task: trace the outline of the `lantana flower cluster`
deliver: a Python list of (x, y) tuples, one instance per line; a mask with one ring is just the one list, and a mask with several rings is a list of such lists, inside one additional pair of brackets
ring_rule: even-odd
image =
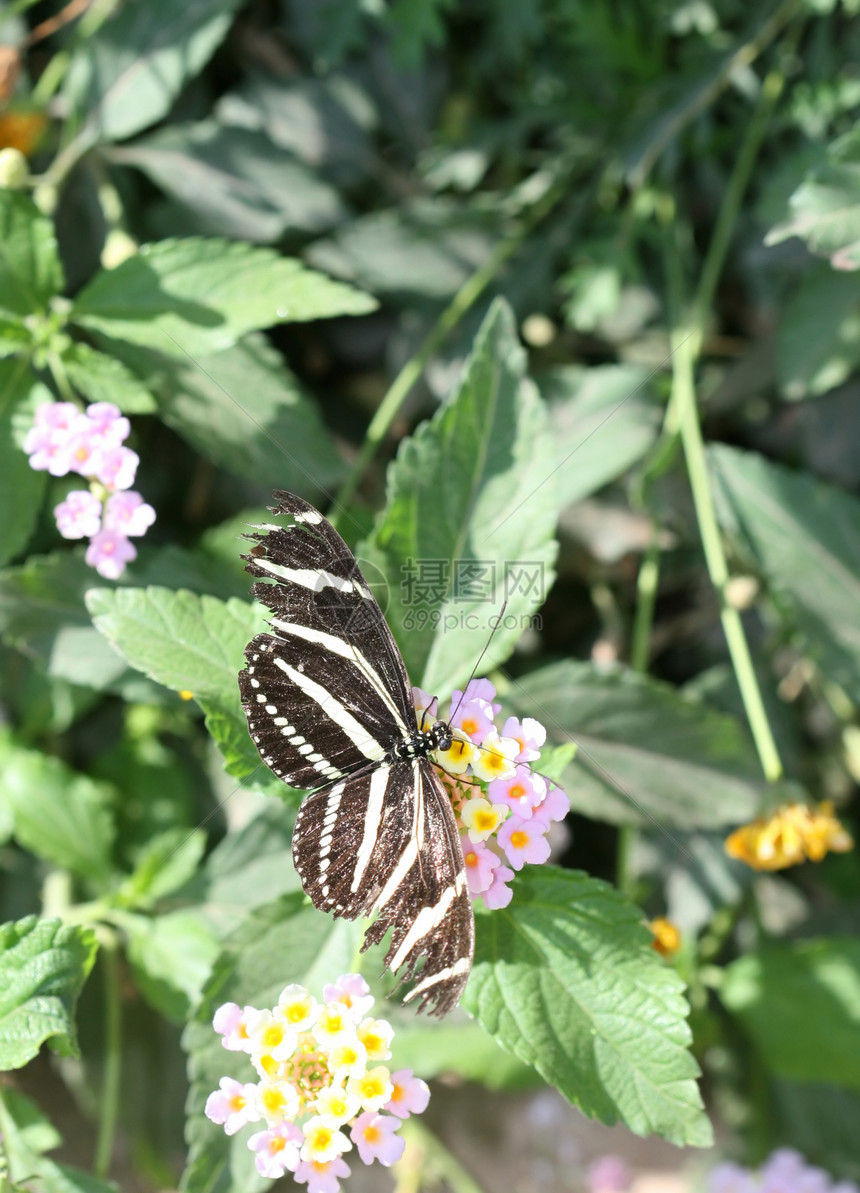
[[(547, 738), (544, 726), (534, 719), (509, 717), (499, 730), (493, 721), (502, 708), (495, 702), (495, 688), (487, 678), (470, 681), (465, 690), (453, 692), (447, 719), (454, 735), (450, 749), (432, 754), (451, 797), (460, 832), (471, 899), (482, 899), (489, 909), (505, 908), (512, 898), (511, 880), (526, 863), (543, 863), (551, 856), (547, 834), (552, 823), (563, 820), (571, 806), (566, 793), (532, 769)], [(412, 692), (419, 724), (437, 715), (435, 699), (417, 687)]]
[(804, 1156), (794, 1149), (783, 1148), (773, 1151), (757, 1173), (731, 1161), (716, 1165), (709, 1174), (707, 1183), (708, 1193), (860, 1193), (860, 1189), (855, 1182), (846, 1180), (835, 1182), (828, 1172), (808, 1163)]
[(212, 1023), (226, 1050), (246, 1052), (258, 1075), (257, 1082), (244, 1082), (225, 1076), (206, 1102), (205, 1115), (232, 1135), (249, 1123), (263, 1124), (248, 1140), (258, 1172), (265, 1178), (279, 1179), (287, 1170), (312, 1193), (337, 1193), (340, 1181), (351, 1173), (343, 1155), (354, 1151), (363, 1163), (389, 1166), (400, 1158), (406, 1145), (397, 1132), (402, 1120), (427, 1108), (429, 1087), (408, 1069), (391, 1072), (384, 1062), (390, 1060), (393, 1030), (388, 1022), (369, 1016), (374, 1000), (362, 976), (348, 973), (324, 988), (321, 1004), (300, 984), (287, 985), (271, 1010), (226, 1003), (216, 1011)]
[(818, 862), (829, 852), (847, 852), (853, 848), (853, 839), (835, 815), (832, 802), (824, 801), (816, 806), (794, 803), (782, 805), (769, 816), (760, 818), (735, 830), (725, 842), (726, 853), (757, 870), (778, 870), (810, 860)]
[(136, 453), (122, 444), (130, 432), (130, 423), (112, 403), (100, 402), (89, 405), (85, 413), (72, 402), (55, 402), (39, 406), (34, 423), (23, 442), (32, 467), (58, 477), (75, 472), (89, 481), (89, 488), (73, 490), (54, 510), (59, 532), (67, 539), (90, 539), (85, 561), (107, 579), (117, 579), (137, 552), (130, 539), (144, 534), (155, 519), (155, 512), (139, 493), (132, 490), (139, 459)]

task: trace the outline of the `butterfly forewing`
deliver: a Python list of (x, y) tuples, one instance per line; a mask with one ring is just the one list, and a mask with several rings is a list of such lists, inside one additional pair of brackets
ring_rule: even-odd
[(310, 505), (289, 493), (277, 492), (274, 513), (289, 518), (288, 524), (258, 527), (246, 569), (259, 579), (252, 593), (271, 610), (270, 633), (256, 636), (246, 649), (247, 668), (238, 677), (251, 735), (265, 763), (289, 785), (312, 790), (299, 810), (292, 852), (304, 888), (317, 907), (351, 919), (377, 913), (364, 948), (393, 930), (385, 964), (410, 979), (424, 957), (418, 982), (409, 995), (439, 1015), (455, 1006), (467, 979), (472, 960), (474, 925), (458, 832), (450, 801), (431, 764), (423, 757), (399, 761), (391, 751), (416, 737), (417, 729), (405, 667), (383, 615), (355, 559), (333, 527)]

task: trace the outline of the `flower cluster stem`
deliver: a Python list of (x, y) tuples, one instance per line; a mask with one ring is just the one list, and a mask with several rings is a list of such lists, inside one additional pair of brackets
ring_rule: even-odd
[(103, 928), (100, 933), (101, 941), (100, 956), (103, 974), (105, 1009), (104, 1027), (105, 1031), (104, 1068), (99, 1110), (99, 1120), (94, 1162), (94, 1174), (100, 1179), (105, 1179), (109, 1171), (116, 1133), (120, 1093), (122, 1046), (121, 1031), (121, 998), (119, 978), (118, 947), (114, 932)]
[(694, 370), (695, 344), (687, 329), (681, 329), (673, 359), (673, 397), (708, 573), (721, 605), (720, 616), (748, 721), (766, 779), (772, 783), (781, 777), (783, 769), (762, 697), (739, 612), (727, 600), (726, 593), (729, 571), (715, 512), (695, 394)]
[(692, 306), (691, 316), (686, 322), (679, 319), (681, 272), (675, 237), (670, 237), (667, 266), (675, 313), (672, 340), (673, 384), (665, 428), (680, 435), (709, 576), (720, 600), (720, 617), (750, 728), (766, 780), (776, 782), (782, 775), (783, 769), (760, 690), (740, 614), (727, 600), (726, 589), (729, 573), (714, 506), (696, 397), (695, 369), (702, 345), (706, 323), (742, 202), (769, 121), (786, 81), (781, 71), (772, 70), (764, 80), (759, 101), (747, 130), (721, 205)]

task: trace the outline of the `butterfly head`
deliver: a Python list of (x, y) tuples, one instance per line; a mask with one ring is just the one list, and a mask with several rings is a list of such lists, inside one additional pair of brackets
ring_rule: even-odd
[(453, 738), (452, 730), (446, 721), (437, 721), (429, 729), (417, 729), (410, 738), (398, 743), (392, 748), (390, 755), (392, 760), (409, 760), (417, 758), (426, 758), (435, 751), (450, 749)]

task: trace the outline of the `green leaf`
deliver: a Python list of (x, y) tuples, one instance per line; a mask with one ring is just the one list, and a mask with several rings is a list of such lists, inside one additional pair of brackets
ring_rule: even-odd
[(47, 475), (30, 467), (29, 459), (23, 450), (24, 435), (33, 422), (36, 407), (50, 396), (45, 387), (34, 381), (28, 362), (24, 359), (0, 360), (0, 508), (3, 512), (0, 522), (0, 565), (6, 564), (25, 546), (35, 526), (40, 511)]
[(339, 315), (366, 313), (376, 307), (375, 300), (351, 287), (304, 268), (298, 261), (281, 257), (270, 250), (215, 239), (191, 238), (149, 244), (114, 269), (101, 271), (78, 295), (69, 317), (85, 327), (146, 346), (190, 364), (188, 357), (216, 352), (233, 346), (245, 333), (281, 322), (307, 321)]
[(395, 1029), (396, 1039), (391, 1068), (409, 1067), (426, 1080), (441, 1075), (454, 1073), (465, 1080), (475, 1082), (487, 1089), (525, 1089), (539, 1085), (542, 1081), (533, 1068), (503, 1049), (481, 1024), (472, 1020), (434, 1022), (430, 1025), (421, 1017), (395, 1007), (384, 1014)]
[(10, 809), (14, 820), (14, 834), (19, 843), (37, 856), (63, 869), (68, 869), (102, 888), (109, 883), (113, 874), (112, 853), (114, 830), (111, 808), (115, 795), (112, 788), (76, 773), (59, 760), (41, 752), (28, 750), (16, 745), (8, 736), (0, 736), (0, 802)]
[(746, 732), (737, 720), (685, 696), (669, 685), (628, 671), (606, 672), (589, 664), (564, 662), (535, 670), (512, 684), (503, 697), (520, 716), (533, 716), (546, 725), (550, 742), (570, 739), (578, 748), (561, 781), (575, 809), (595, 819), (612, 822), (685, 828), (712, 827), (748, 820), (759, 813), (765, 790), (756, 753)]
[(250, 1191), (263, 1187), (255, 1174), (252, 1156), (243, 1137), (231, 1139), (203, 1116), (204, 1103), (223, 1075), (233, 1075), (246, 1082), (257, 1079), (246, 1055), (226, 1052), (210, 1024), (216, 1008), (228, 1000), (260, 1007), (273, 1006), (282, 987), (295, 981), (304, 984), (319, 999), (323, 984), (348, 971), (354, 963), (357, 926), (322, 915), (309, 905), (301, 893), (283, 898), (252, 913), (230, 938), (216, 963), (198, 1008), (185, 1033), (183, 1042), (189, 1058), (188, 1069), (191, 1082), (186, 1129), (190, 1160), (182, 1182), (185, 1193), (208, 1193), (235, 1188)]
[(455, 0), (400, 0), (386, 12), (387, 22), (394, 33), (392, 49), (393, 58), (404, 70), (417, 69), (422, 64), (427, 46), (443, 44), (445, 29), (442, 17), (443, 10), (451, 10)]
[[(771, 1084), (771, 1101), (780, 1130), (781, 1139), (801, 1152), (807, 1160), (831, 1171), (860, 1177), (860, 1141), (856, 1126), (860, 1119), (860, 1094), (848, 1088), (824, 1083), (807, 1084), (775, 1079)], [(853, 1193), (849, 1186), (844, 1193)]]
[(146, 589), (92, 589), (87, 595), (87, 606), (99, 631), (131, 666), (175, 691), (190, 691), (205, 713), (231, 725), (237, 748), (242, 750), (241, 763), (231, 773), (248, 774), (261, 764), (248, 735), (238, 689), (237, 675), (244, 662), (242, 653), (250, 638), (263, 627), (261, 614), (255, 606), (233, 599), (223, 602), (215, 598), (150, 586)]
[[(19, 1092), (9, 1087), (4, 1087), (2, 1102), (7, 1118), (13, 1121), (18, 1143), (37, 1155), (54, 1149), (62, 1144), (62, 1136), (31, 1100)], [(5, 1122), (0, 1128), (3, 1132), (4, 1145), (8, 1142), (9, 1134)]]
[(369, 101), (359, 88), (341, 76), (322, 77), (302, 76), (290, 80), (253, 72), (243, 79), (238, 89), (222, 97), (216, 107), (216, 116), (222, 124), (237, 128), (264, 131), (274, 144), (320, 172), (341, 188), (350, 188), (371, 176), (376, 165), (370, 131), (375, 118)]
[(183, 827), (175, 827), (164, 831), (144, 845), (136, 861), (134, 871), (123, 884), (119, 893), (124, 905), (133, 908), (147, 907), (174, 891), (188, 881), (196, 871), (206, 847), (206, 835), (201, 829), (189, 830)]
[(224, 37), (241, 0), (187, 0), (178, 6), (171, 0), (128, 0), (76, 51), (66, 79), (65, 96), (77, 111), (86, 115), (81, 135), (90, 140), (121, 140), (158, 121), (167, 114), (184, 84), (200, 72)]
[(660, 425), (660, 410), (648, 395), (649, 374), (644, 368), (628, 365), (606, 365), (587, 368), (569, 366), (559, 367), (537, 379), (549, 409), (550, 424), (556, 447), (556, 482), (561, 506), (569, 505), (595, 492), (625, 472), (645, 454), (655, 440)]
[(24, 317), (43, 312), (52, 297), (64, 287), (64, 279), (57, 251), (56, 238), (52, 221), (41, 213), (30, 198), (19, 192), (0, 188), (0, 310)]
[(33, 1103), (12, 1089), (5, 1088), (0, 1103), (0, 1133), (3, 1143), (3, 1157), (8, 1168), (4, 1172), (14, 1190), (37, 1188), (45, 1193), (117, 1193), (116, 1186), (73, 1168), (55, 1163), (44, 1156), (43, 1152), (60, 1146), (62, 1138), (46, 1118), (41, 1114)]
[(718, 484), (718, 515), (724, 528), (764, 573), (774, 593), (784, 602), (808, 649), (827, 675), (846, 688), (855, 701), (860, 701), (860, 621), (856, 615), (860, 604), (860, 502), (842, 491), (817, 480), (773, 464), (761, 456), (716, 444), (708, 450)]
[(11, 356), (29, 356), (34, 344), (32, 332), (24, 323), (16, 319), (8, 319), (0, 316), (0, 358), (5, 358)]
[[(88, 590), (106, 583), (84, 560), (84, 551), (77, 550), (30, 558), (23, 566), (0, 571), (0, 634), (7, 643), (42, 663), (50, 676), (95, 689), (116, 691), (130, 699), (151, 701), (158, 698), (158, 689), (132, 672), (93, 625), (83, 598)], [(197, 591), (240, 591), (248, 587), (234, 578), (232, 572), (203, 555), (168, 546), (154, 551), (143, 546), (138, 560), (128, 568), (118, 582), (120, 586), (136, 586), (150, 582)]]
[(125, 663), (93, 628), (83, 600), (83, 593), (95, 583), (104, 583), (96, 573), (84, 563), (83, 552), (58, 552), (51, 555), (31, 558), (21, 567), (8, 569), (0, 574), (0, 633), (5, 641), (30, 657), (41, 659), (50, 676), (81, 685), (103, 689), (118, 684), (127, 671)]
[(174, 1023), (183, 1023), (191, 1007), (196, 1004), (219, 951), (217, 940), (198, 911), (183, 909), (151, 917), (125, 913), (115, 914), (113, 918), (128, 937), (128, 959), (134, 971), (136, 982), (144, 996), (153, 1008)]
[(33, 915), (0, 927), (0, 1067), (4, 1070), (20, 1068), (36, 1055), (42, 1043), (48, 1041), (53, 1050), (63, 1056), (79, 1056), (73, 1017), (74, 1007), (81, 988), (94, 962), (97, 946), (95, 934), (90, 928), (64, 926), (59, 920), (41, 920)]
[(777, 333), (777, 369), (780, 386), (786, 398), (796, 400), (825, 393), (846, 380), (860, 362), (860, 295), (855, 276), (835, 272), (827, 265), (817, 262), (803, 276), (798, 286), (784, 305)]
[(774, 245), (796, 235), (804, 240), (813, 252), (829, 257), (832, 266), (838, 269), (851, 270), (860, 268), (860, 129), (856, 125), (850, 132), (834, 141), (828, 148), (826, 160), (815, 167), (790, 198), (790, 217), (767, 233), (765, 244)]
[(640, 910), (606, 884), (580, 873), (547, 866), (524, 870), (516, 879), (514, 899), (507, 909), (480, 916), (474, 969), (466, 990), (464, 1005), (503, 1046), (530, 1065), (586, 1114), (607, 1123), (622, 1122), (638, 1134), (657, 1133), (679, 1145), (709, 1146), (713, 1140), (695, 1080), (698, 1070), (689, 1048), (691, 1041), (682, 979), (654, 950)]
[(492, 623), (507, 596), (505, 615), (493, 640), (489, 663), (496, 665), (509, 654), (543, 600), (553, 578), (557, 497), (553, 483), (545, 483), (553, 453), (544, 410), (533, 386), (524, 377), (525, 361), (509, 306), (498, 300), (487, 315), (457, 391), (432, 420), (403, 442), (388, 475), (387, 504), (366, 547), (371, 562), (381, 566), (389, 585), (387, 613), (413, 681), (435, 693), (444, 693), (467, 678), (486, 643)]
[(223, 939), (239, 927), (249, 913), (280, 898), (284, 894), (301, 893), (301, 887), (292, 862), (291, 844), (296, 808), (280, 802), (266, 801), (258, 815), (237, 832), (228, 834), (214, 849), (199, 872), (184, 891), (184, 897), (198, 906), (219, 938)]
[(119, 360), (82, 343), (71, 343), (62, 359), (68, 378), (88, 402), (112, 402), (127, 414), (154, 413), (157, 409), (157, 403), (143, 382)]
[(484, 220), (467, 215), (446, 203), (422, 201), (393, 211), (376, 212), (347, 222), (332, 237), (315, 242), (306, 252), (307, 259), (317, 268), (354, 282), (373, 293), (404, 301), (419, 299), (442, 300), (452, 297), (476, 270), (487, 261), (494, 245)]
[(776, 1075), (797, 1080), (860, 1088), (856, 1046), (860, 1021), (860, 940), (839, 937), (797, 943), (742, 957), (727, 967), (718, 993), (725, 1006), (740, 1018), (768, 1067)]
[[(337, 484), (345, 468), (313, 401), (286, 367), (280, 354), (260, 335), (250, 335), (231, 349), (197, 359), (193, 366), (168, 366), (158, 386), (164, 421), (201, 453), (228, 471), (266, 487), (313, 491)], [(235, 539), (234, 557), (242, 550), (240, 539)]]
[(140, 169), (153, 183), (194, 213), (195, 225), (205, 232), (263, 244), (275, 242), (288, 233), (322, 233), (342, 222), (349, 214), (337, 191), (306, 165), (275, 145), (263, 131), (225, 127), (212, 120), (189, 125), (170, 125), (145, 139), (110, 152), (110, 160)]

